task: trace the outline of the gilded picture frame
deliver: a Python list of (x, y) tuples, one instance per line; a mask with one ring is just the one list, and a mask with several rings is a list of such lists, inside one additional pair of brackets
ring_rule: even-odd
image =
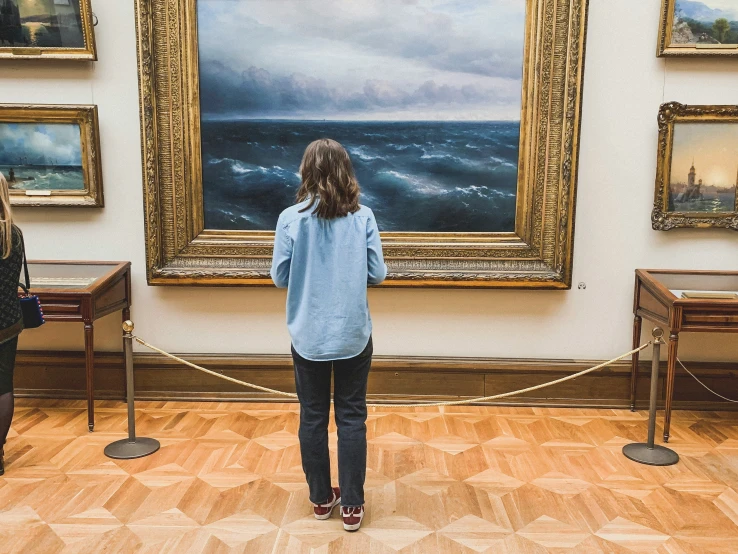
[[(36, 13), (29, 15), (30, 24), (22, 23), (23, 27), (34, 24), (42, 30), (47, 38), (42, 41), (31, 40), (38, 30), (34, 28), (20, 30), (17, 36), (0, 37), (0, 59), (31, 60), (46, 60), (51, 59), (62, 60), (97, 61), (97, 51), (94, 32), (95, 18), (92, 11), (91, 0), (70, 0), (69, 5), (76, 12), (74, 16), (73, 29), (69, 29), (64, 33), (59, 33), (58, 28), (60, 26), (59, 17), (67, 17), (71, 14), (46, 14), (45, 18), (40, 14)], [(48, 38), (55, 32), (59, 34), (58, 44)], [(66, 34), (66, 42), (72, 46), (65, 45), (65, 39), (62, 39), (62, 34)], [(25, 0), (11, 0), (16, 4)], [(17, 20), (19, 14), (7, 14), (11, 16), (15, 15)]]
[[(9, 181), (11, 205), (17, 207), (67, 207), (100, 208), (104, 205), (98, 110), (95, 105), (36, 105), (0, 104), (0, 139), (3, 143), (3, 150), (0, 154), (0, 169)], [(26, 151), (23, 144), (29, 144)]]
[[(390, 273), (384, 286), (407, 287), (462, 287), (564, 289), (571, 288), (575, 206), (588, 0), (526, 0), (526, 20), (515, 232), (495, 233), (381, 233)], [(200, 119), (198, 51), (196, 0), (136, 0), (147, 272), (149, 285), (273, 285), (269, 275), (274, 233), (265, 231), (225, 231), (204, 228)]]
[[(728, 124), (736, 128), (729, 131), (738, 145), (738, 105), (685, 105), (675, 102), (661, 105), (658, 116), (659, 134), (654, 204), (652, 214), (652, 226), (654, 230), (665, 231), (680, 228), (720, 228), (738, 230), (738, 199), (735, 194), (738, 183), (738, 154), (735, 154), (735, 167), (731, 167), (731, 160), (726, 160), (724, 154), (711, 143), (697, 144), (706, 133), (686, 133), (679, 143), (687, 143), (691, 138), (692, 144), (675, 154), (675, 135), (680, 125), (700, 126), (697, 131), (705, 130), (721, 143), (720, 133), (725, 134), (725, 126), (719, 124)], [(704, 184), (700, 176), (706, 170), (709, 175), (721, 174), (722, 182), (714, 183), (714, 177)], [(683, 158), (680, 164), (686, 168), (691, 164), (688, 171), (682, 171), (685, 175), (676, 175), (673, 169), (680, 160), (675, 160), (675, 155)], [(713, 167), (704, 168), (705, 160), (713, 162)], [(690, 200), (684, 196), (695, 196), (695, 191), (700, 200)], [(715, 168), (714, 157), (718, 157), (720, 167)]]
[[(657, 57), (715, 57), (738, 56), (738, 44), (717, 44), (717, 40), (707, 34), (698, 31), (698, 35), (705, 34), (704, 40), (700, 40), (699, 36), (690, 38), (684, 37), (679, 41), (675, 35), (675, 23), (679, 23), (677, 19), (677, 0), (662, 0), (657, 49)], [(693, 36), (692, 30), (685, 27), (684, 31)], [(729, 26), (729, 30), (734, 33)]]

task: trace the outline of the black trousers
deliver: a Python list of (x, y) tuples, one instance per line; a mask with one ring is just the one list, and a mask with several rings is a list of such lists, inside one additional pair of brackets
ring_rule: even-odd
[(331, 375), (333, 373), (335, 416), (338, 438), (338, 455), (339, 485), (341, 489), (342, 505), (346, 507), (356, 507), (364, 505), (364, 489), (367, 456), (366, 427), (367, 412), (366, 401), (367, 380), (371, 365), (373, 346), (371, 337), (365, 350), (353, 359), (317, 362), (304, 359), (292, 348), (297, 393), (300, 403), (300, 418), (299, 437), (303, 467), (309, 488), (311, 502), (319, 505), (332, 497), (328, 437), (331, 391)]
[(18, 336), (0, 344), (0, 395), (13, 392), (13, 377), (18, 341)]

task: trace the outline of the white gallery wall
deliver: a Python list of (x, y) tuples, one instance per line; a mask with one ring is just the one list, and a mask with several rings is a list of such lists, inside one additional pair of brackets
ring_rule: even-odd
[[(656, 0), (590, 0), (574, 257), (574, 288), (570, 291), (435, 290), (391, 289), (371, 290), (370, 300), (375, 326), (375, 353), (385, 355), (468, 356), (522, 358), (607, 359), (630, 349), (634, 268), (724, 269), (738, 271), (738, 232), (686, 230), (659, 233), (650, 229), (650, 218), (655, 178), (658, 106), (665, 101), (699, 104), (738, 104), (738, 59), (664, 60), (655, 57), (660, 2)], [(166, 350), (183, 353), (289, 353), (289, 341), (284, 322), (285, 292), (269, 288), (212, 288), (150, 287), (146, 284), (134, 9), (132, 0), (93, 0), (93, 9), (100, 20), (96, 32), (100, 60), (96, 63), (0, 62), (0, 103), (98, 104), (100, 116), (105, 203), (103, 210), (17, 209), (16, 217), (25, 234), (29, 257), (39, 259), (130, 260), (133, 264), (133, 315), (137, 333)], [(738, 360), (738, 341), (734, 335), (683, 335), (681, 358), (700, 360)], [(82, 324), (55, 324), (22, 334), (21, 349), (82, 349)], [(114, 350), (120, 346), (120, 317), (113, 314), (96, 325), (97, 349)]]

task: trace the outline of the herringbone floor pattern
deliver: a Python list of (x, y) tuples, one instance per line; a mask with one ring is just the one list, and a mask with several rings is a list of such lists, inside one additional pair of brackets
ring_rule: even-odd
[[(322, 523), (313, 518), (300, 465), (297, 405), (289, 404), (144, 403), (138, 404), (138, 434), (161, 439), (162, 450), (150, 457), (132, 461), (112, 461), (102, 454), (105, 445), (124, 436), (126, 417), (123, 403), (99, 403), (96, 432), (89, 435), (83, 402), (20, 401), (6, 451), (8, 471), (0, 481), (0, 550), (4, 553), (231, 553), (325, 553), (636, 552), (684, 553), (735, 552), (738, 548), (738, 414), (675, 412), (671, 446), (682, 456), (679, 465), (657, 469), (628, 461), (619, 451), (624, 444), (645, 439), (647, 414), (624, 411), (470, 407), (372, 410), (368, 421), (367, 517), (360, 533), (345, 534), (337, 517)], [(331, 429), (332, 450), (335, 454), (335, 429)]]

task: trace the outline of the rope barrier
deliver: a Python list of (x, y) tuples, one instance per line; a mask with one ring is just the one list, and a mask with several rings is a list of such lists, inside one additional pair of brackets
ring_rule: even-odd
[[(430, 403), (396, 404), (391, 404), (395, 408), (424, 407), (439, 407), (481, 403), (526, 393), (541, 389), (568, 381), (599, 370), (645, 349), (653, 343), (650, 341), (618, 357), (568, 376), (545, 383), (534, 386), (505, 393), (482, 397), (461, 400)], [(277, 390), (242, 381), (200, 366), (171, 354), (152, 345), (137, 336), (133, 335), (132, 338), (141, 345), (166, 357), (202, 372), (227, 381), (250, 388), (264, 392), (295, 399), (299, 398), (295, 394)], [(388, 404), (367, 404), (368, 407), (384, 407)]]
[(688, 369), (686, 367), (678, 357), (677, 360), (681, 367), (695, 380), (703, 387), (711, 393), (720, 398), (726, 401), (733, 403), (738, 403), (738, 400), (731, 399), (724, 396), (716, 392), (710, 388), (705, 384), (698, 378)]

